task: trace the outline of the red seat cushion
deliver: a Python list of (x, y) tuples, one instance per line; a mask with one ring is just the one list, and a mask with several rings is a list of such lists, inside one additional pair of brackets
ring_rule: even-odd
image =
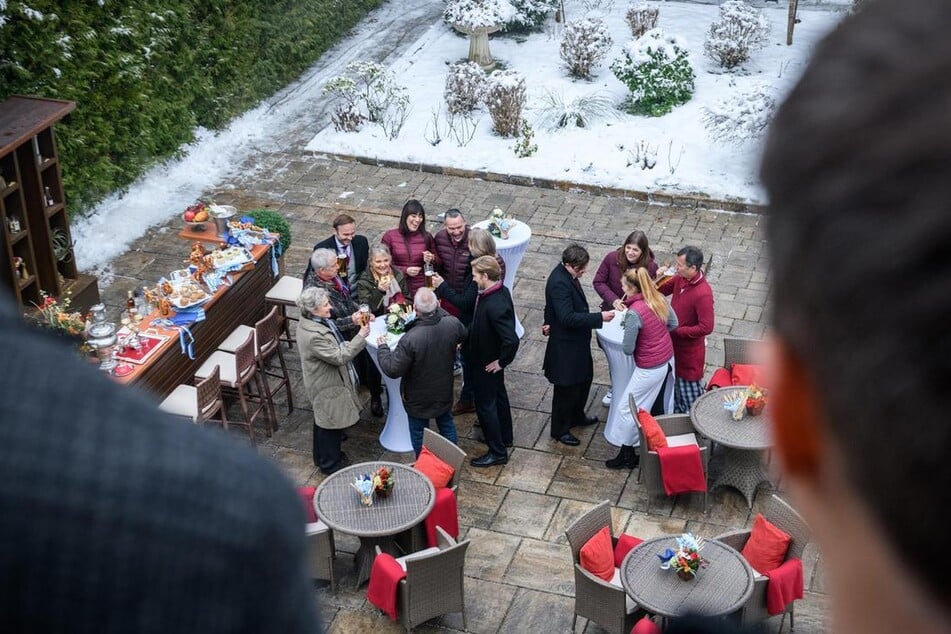
[(301, 498), (304, 508), (308, 523), (313, 523), (318, 521), (313, 502), (316, 489), (315, 487), (299, 487), (298, 492)]
[(609, 527), (605, 526), (587, 541), (580, 550), (580, 563), (583, 568), (598, 577), (608, 582), (614, 577), (614, 555)]
[(765, 573), (774, 570), (782, 564), (785, 559), (792, 537), (767, 520), (762, 514), (757, 514), (749, 537), (741, 553), (750, 565), (758, 572)]
[(451, 466), (434, 454), (424, 445), (416, 461), (413, 466), (417, 470), (426, 475), (432, 482), (435, 488), (445, 488), (451, 480), (454, 474), (454, 470)]
[(631, 549), (643, 542), (643, 540), (628, 534), (621, 534), (618, 538), (613, 551), (614, 557), (614, 563), (615, 567), (620, 567), (625, 557)]
[(756, 385), (761, 387), (765, 387), (763, 383), (764, 372), (762, 366), (753, 364), (732, 364), (730, 371), (731, 381), (732, 385)]
[(645, 436), (645, 440), (649, 451), (655, 451), (659, 448), (668, 447), (665, 433), (656, 420), (648, 411), (642, 409), (638, 409), (637, 416)]

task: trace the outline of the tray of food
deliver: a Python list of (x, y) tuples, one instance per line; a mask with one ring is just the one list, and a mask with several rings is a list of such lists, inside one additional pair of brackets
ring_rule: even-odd
[(171, 283), (171, 291), (167, 293), (167, 297), (170, 303), (172, 308), (189, 308), (201, 304), (212, 297), (193, 280), (189, 279)]
[(253, 258), (248, 250), (244, 247), (233, 246), (222, 249), (215, 250), (210, 253), (215, 268), (218, 269), (242, 265), (253, 261)]

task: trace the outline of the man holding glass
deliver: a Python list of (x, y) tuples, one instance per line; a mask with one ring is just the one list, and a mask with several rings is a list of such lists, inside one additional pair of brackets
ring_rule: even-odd
[[(356, 234), (356, 223), (353, 217), (346, 214), (340, 214), (333, 219), (332, 224), (335, 234), (314, 245), (314, 252), (318, 249), (331, 249), (337, 256), (338, 274), (341, 280), (348, 288), (352, 288), (358, 278), (366, 268), (368, 262), (369, 244), (366, 236)], [(314, 272), (309, 261), (304, 276), (305, 281)]]

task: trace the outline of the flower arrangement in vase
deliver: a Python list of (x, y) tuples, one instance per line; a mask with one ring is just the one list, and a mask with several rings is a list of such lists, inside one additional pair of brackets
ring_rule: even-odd
[(414, 314), (411, 305), (395, 303), (391, 304), (385, 317), (386, 328), (389, 333), (397, 335), (402, 334), (407, 326), (414, 318)]
[(488, 230), (495, 237), (505, 240), (509, 238), (509, 232), (515, 223), (515, 219), (511, 216), (505, 214), (500, 208), (494, 208), (490, 214)]
[(675, 539), (678, 547), (674, 550), (669, 548), (663, 553), (658, 555), (661, 562), (660, 567), (665, 570), (673, 569), (678, 575), (684, 581), (692, 580), (700, 569), (707, 566), (707, 561), (699, 554), (703, 547), (703, 539), (694, 536), (690, 533), (684, 533)]
[(747, 413), (753, 416), (761, 414), (767, 403), (767, 390), (752, 383), (746, 390), (745, 408)]
[(373, 473), (372, 478), (375, 493), (383, 497), (388, 497), (392, 491), (395, 481), (391, 471), (385, 467), (381, 467)]
[(39, 314), (35, 319), (39, 325), (66, 335), (77, 337), (85, 336), (86, 318), (78, 311), (69, 312), (71, 297), (68, 291), (61, 301), (47, 294), (44, 290), (40, 290), (40, 296), (42, 300), (40, 304), (34, 304), (38, 310)]

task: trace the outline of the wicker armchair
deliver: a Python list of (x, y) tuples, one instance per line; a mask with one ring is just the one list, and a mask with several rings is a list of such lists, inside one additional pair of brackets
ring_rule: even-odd
[(755, 364), (757, 361), (753, 354), (754, 344), (759, 343), (759, 340), (751, 339), (728, 337), (723, 337), (724, 355), (723, 367), (729, 370), (734, 363), (739, 364)]
[(319, 520), (318, 522), (306, 523), (306, 537), (308, 549), (307, 557), (311, 578), (316, 579), (328, 580), (333, 593), (337, 592), (334, 573), (335, 544), (333, 530)]
[[(704, 476), (709, 475), (708, 466), (710, 455), (710, 441), (700, 436), (694, 427), (688, 414), (671, 414), (654, 417), (668, 438), (688, 434), (693, 434), (700, 449), (700, 455), (703, 466)], [(638, 473), (638, 483), (644, 482), (648, 496), (648, 509), (654, 496), (666, 494), (661, 473), (660, 459), (656, 451), (647, 451), (646, 442), (641, 444), (639, 451), (640, 465)], [(638, 416), (633, 416), (640, 439), (645, 437)], [(707, 490), (703, 494), (703, 508), (705, 513), (707, 507)], [(632, 413), (637, 411), (632, 396), (631, 401)]]
[(575, 585), (575, 606), (572, 627), (574, 633), (578, 615), (596, 623), (612, 634), (628, 634), (636, 621), (645, 614), (627, 595), (622, 587), (603, 580), (584, 569), (580, 564), (580, 552), (585, 543), (606, 525), (610, 529), (613, 547), (617, 540), (613, 531), (610, 502), (606, 499), (577, 519), (567, 528), (566, 534), (571, 550), (574, 567)]
[[(802, 558), (803, 551), (810, 540), (810, 531), (804, 519), (788, 504), (774, 493), (766, 503), (763, 514), (766, 519), (791, 536), (791, 541), (784, 561), (795, 558)], [(742, 610), (742, 621), (744, 625), (752, 625), (770, 618), (767, 608), (766, 589), (769, 579), (764, 576), (756, 574), (753, 592)], [(723, 533), (714, 538), (729, 545), (739, 551), (743, 549), (750, 535), (750, 528)], [(790, 631), (794, 630), (794, 602), (790, 602), (778, 626), (781, 632), (786, 613), (790, 614)]]
[[(423, 429), (423, 445), (439, 458), (451, 466), (454, 470), (452, 478), (447, 486), (454, 492), (458, 494), (458, 485), (462, 468), (465, 462), (467, 455), (465, 451), (438, 433), (428, 428)], [(426, 534), (424, 522), (420, 523), (397, 536), (396, 541), (400, 548), (407, 553), (417, 552), (426, 547)]]
[[(441, 528), (437, 527), (437, 547), (396, 559), (406, 570), (406, 577), (399, 582), (397, 593), (397, 608), (399, 620), (408, 632), (421, 623), (446, 613), (462, 612), (463, 631), (467, 631), (464, 597), (464, 562), (469, 539), (457, 542)], [(376, 554), (380, 555), (382, 550), (376, 545)]]

